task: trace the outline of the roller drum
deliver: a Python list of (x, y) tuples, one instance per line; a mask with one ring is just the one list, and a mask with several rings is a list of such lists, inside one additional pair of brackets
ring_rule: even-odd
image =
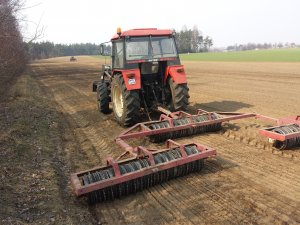
[[(88, 200), (90, 204), (109, 200), (113, 200), (148, 188), (157, 184), (160, 184), (168, 180), (178, 177), (183, 176), (190, 173), (200, 171), (204, 164), (204, 159), (200, 159), (189, 163), (168, 169), (155, 172), (149, 175), (128, 181), (115, 185), (98, 190), (87, 194)], [(113, 169), (109, 168), (110, 169), (101, 170), (90, 173), (83, 175), (81, 179), (83, 185), (87, 185), (96, 182), (109, 179), (115, 177)], [(121, 174), (122, 175), (150, 167), (150, 162), (147, 157), (142, 159), (138, 159), (125, 163), (119, 165), (119, 169)], [(154, 160), (156, 165), (167, 163), (171, 161), (180, 159), (182, 157), (179, 146), (177, 147), (160, 153), (154, 154)], [(188, 156), (200, 153), (195, 145), (191, 145), (189, 146), (185, 146), (184, 150)]]

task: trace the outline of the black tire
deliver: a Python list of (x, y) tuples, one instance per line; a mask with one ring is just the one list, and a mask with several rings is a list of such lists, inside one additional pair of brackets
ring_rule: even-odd
[[(132, 90), (128, 91), (126, 88), (124, 80), (121, 74), (117, 74), (113, 77), (111, 87), (111, 96), (113, 105), (113, 109), (115, 117), (118, 123), (123, 126), (130, 126), (135, 124), (139, 122), (140, 114), (140, 103), (139, 90)], [(120, 103), (119, 104), (119, 101), (114, 99), (119, 97), (120, 94), (124, 102)], [(117, 105), (118, 105), (122, 104), (122, 110), (117, 111), (118, 107)]]
[(169, 109), (172, 111), (186, 111), (189, 103), (189, 89), (187, 85), (188, 84), (177, 84), (171, 79), (173, 78), (169, 78), (168, 82), (171, 94), (171, 96), (169, 104)]
[(107, 85), (104, 83), (98, 83), (97, 88), (97, 96), (98, 110), (103, 113), (106, 114), (110, 113), (109, 104), (109, 98)]

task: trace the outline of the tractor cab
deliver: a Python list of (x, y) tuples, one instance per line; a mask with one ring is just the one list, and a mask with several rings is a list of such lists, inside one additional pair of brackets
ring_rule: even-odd
[[(102, 67), (102, 82), (94, 82), (93, 86), (93, 90), (98, 92), (99, 110), (102, 112), (109, 112), (108, 107), (108, 100), (101, 102), (100, 89), (107, 89), (107, 99), (111, 100), (113, 104), (113, 108), (117, 121), (121, 124), (127, 126), (131, 125), (137, 122), (140, 112), (146, 113), (150, 118), (149, 114), (160, 106), (167, 108), (172, 111), (179, 110), (185, 110), (188, 104), (188, 91), (186, 77), (183, 66), (181, 65), (176, 45), (174, 32), (171, 30), (160, 30), (155, 28), (135, 29), (122, 32), (118, 27), (116, 34), (111, 38), (112, 49), (111, 53), (112, 61), (111, 67), (106, 65)], [(129, 106), (126, 99), (123, 99), (129, 95), (134, 95), (135, 107)], [(104, 45), (101, 45), (101, 54), (104, 54)], [(125, 115), (126, 112), (133, 115)], [(106, 84), (103, 88), (101, 83)], [(183, 97), (178, 96), (183, 94)]]
[(144, 69), (148, 69), (150, 64), (156, 65), (160, 64), (157, 62), (165, 62), (170, 65), (175, 64), (180, 64), (173, 32), (170, 30), (144, 29), (135, 29), (116, 34), (112, 39), (112, 65), (113, 69), (128, 69), (137, 68), (139, 64), (147, 63)]

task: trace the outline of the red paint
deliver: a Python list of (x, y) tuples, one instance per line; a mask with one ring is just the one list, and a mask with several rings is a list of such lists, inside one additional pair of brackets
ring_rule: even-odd
[[(122, 74), (125, 84), (127, 90), (134, 90), (141, 89), (141, 79), (140, 70), (138, 69), (133, 69), (129, 70), (115, 70), (114, 69), (113, 74), (116, 72), (122, 73)], [(129, 80), (131, 79), (135, 79), (135, 84), (129, 84)]]
[(131, 36), (137, 36), (135, 37), (142, 36), (167, 36), (172, 35), (173, 31), (168, 29), (162, 29), (158, 30), (157, 28), (143, 28), (139, 29), (135, 29), (124, 31), (120, 34), (120, 36), (117, 34), (114, 35), (111, 40), (116, 40), (120, 38), (120, 37)]
[(184, 66), (182, 65), (177, 65), (175, 66), (170, 66), (166, 68), (166, 70), (164, 79), (165, 83), (169, 75), (170, 76), (174, 82), (174, 83), (179, 84), (183, 84), (187, 83), (186, 75), (184, 70)]
[(272, 130), (276, 128), (280, 128), (280, 126), (278, 127), (279, 126), (275, 127), (274, 127), (263, 129), (262, 129), (258, 132), (263, 136), (273, 139), (273, 140), (284, 141), (286, 140), (295, 138), (300, 137), (300, 132), (296, 132), (288, 134), (285, 134), (285, 135), (274, 132)]
[(292, 124), (290, 123), (298, 124), (300, 127), (300, 116), (289, 116), (291, 117), (282, 118), (278, 120), (278, 124), (280, 125), (285, 124)]
[(262, 115), (258, 114), (257, 113), (256, 118), (259, 119), (266, 121), (269, 121), (277, 124), (278, 126), (266, 128), (259, 130), (259, 133), (263, 136), (273, 139), (273, 140), (284, 141), (286, 140), (295, 138), (300, 137), (300, 132), (294, 132), (289, 134), (285, 134), (285, 135), (274, 132), (273, 131), (274, 129), (279, 128), (286, 125), (292, 124), (296, 124), (300, 126), (300, 116), (292, 116), (284, 118), (277, 119)]

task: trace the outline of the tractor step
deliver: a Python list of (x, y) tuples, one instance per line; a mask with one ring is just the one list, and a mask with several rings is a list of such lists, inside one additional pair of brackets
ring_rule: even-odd
[[(169, 147), (168, 149), (154, 151), (141, 147), (136, 148), (138, 152), (137, 157), (120, 161), (108, 160), (108, 166), (96, 168), (90, 170), (74, 174), (71, 177), (71, 181), (75, 192), (78, 197), (84, 195), (88, 197), (89, 203), (93, 204), (95, 203), (122, 197), (136, 192), (177, 177), (183, 176), (190, 173), (200, 171), (203, 167), (205, 158), (211, 157), (216, 155), (216, 150), (209, 147), (193, 143), (185, 145), (181, 145), (169, 140), (167, 143)], [(171, 148), (170, 145), (176, 145)]]

